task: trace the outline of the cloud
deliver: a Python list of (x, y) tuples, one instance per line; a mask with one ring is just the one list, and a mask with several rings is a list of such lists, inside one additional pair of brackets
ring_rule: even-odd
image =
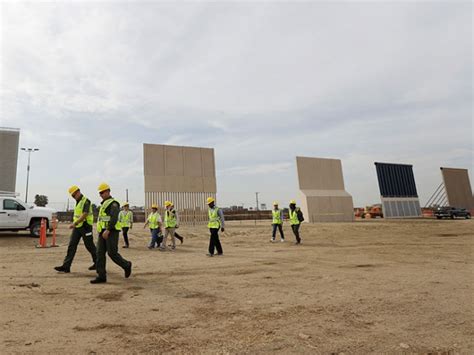
[[(439, 166), (472, 167), (472, 3), (377, 3), (373, 2), (235, 3), (87, 2), (33, 3), (1, 3), (1, 46), (0, 125), (21, 127), (21, 144), (42, 148), (34, 157), (31, 180), (32, 190), (47, 194), (59, 201), (64, 200), (64, 192), (71, 183), (79, 181), (90, 194), (95, 194), (96, 184), (105, 179), (115, 186), (119, 195), (128, 187), (137, 204), (143, 202), (142, 142), (215, 147), (220, 201), (225, 204), (238, 202), (252, 203), (254, 190), (262, 191), (262, 198), (285, 200), (294, 196), (297, 188), (294, 157), (298, 155), (339, 158), (343, 160), (346, 184), (356, 203), (363, 205), (379, 200), (373, 161), (413, 162), (421, 197), (425, 200), (439, 181)], [(25, 156), (20, 153), (18, 186), (24, 186)]]

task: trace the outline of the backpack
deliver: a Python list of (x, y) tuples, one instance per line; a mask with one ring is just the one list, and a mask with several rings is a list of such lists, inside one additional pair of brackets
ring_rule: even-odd
[(297, 212), (297, 216), (298, 220), (300, 223), (304, 221), (304, 217), (302, 212), (301, 209), (298, 208)]

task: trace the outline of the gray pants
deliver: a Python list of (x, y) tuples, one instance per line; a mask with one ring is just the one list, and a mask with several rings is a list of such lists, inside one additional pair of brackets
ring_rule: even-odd
[(112, 260), (112, 261), (124, 269), (130, 265), (130, 262), (126, 260), (118, 253), (118, 249), (119, 231), (111, 231), (107, 239), (107, 240), (102, 237), (102, 233), (100, 233), (98, 238), (97, 245), (97, 273), (99, 278), (106, 279), (106, 252)]
[(96, 257), (97, 253), (93, 238), (92, 230), (92, 226), (91, 226), (84, 222), (83, 226), (79, 228), (74, 228), (71, 234), (66, 256), (63, 262), (63, 266), (70, 269), (77, 250), (77, 247), (82, 237), (85, 246), (91, 255), (93, 264), (97, 263), (96, 262)]
[(167, 243), (166, 245), (168, 235), (170, 235), (172, 244), (172, 246), (174, 249), (176, 244), (175, 241), (176, 240), (174, 235), (175, 233), (175, 228), (165, 228), (165, 231), (163, 239), (161, 246), (161, 248), (166, 248)]

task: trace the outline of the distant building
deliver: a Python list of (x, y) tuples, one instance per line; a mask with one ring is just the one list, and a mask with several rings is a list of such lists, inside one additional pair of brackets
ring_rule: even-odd
[(1, 127), (0, 130), (0, 191), (5, 191), (14, 192), (16, 189), (17, 165), (18, 161), (19, 139), (20, 129)]

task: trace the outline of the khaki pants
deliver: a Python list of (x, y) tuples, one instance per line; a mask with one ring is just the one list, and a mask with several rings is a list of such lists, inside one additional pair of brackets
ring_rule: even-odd
[(170, 235), (172, 244), (172, 246), (174, 249), (176, 245), (175, 240), (176, 240), (174, 235), (175, 233), (175, 228), (165, 228), (165, 231), (163, 240), (161, 246), (162, 249), (165, 249), (167, 244), (166, 245), (168, 235)]

